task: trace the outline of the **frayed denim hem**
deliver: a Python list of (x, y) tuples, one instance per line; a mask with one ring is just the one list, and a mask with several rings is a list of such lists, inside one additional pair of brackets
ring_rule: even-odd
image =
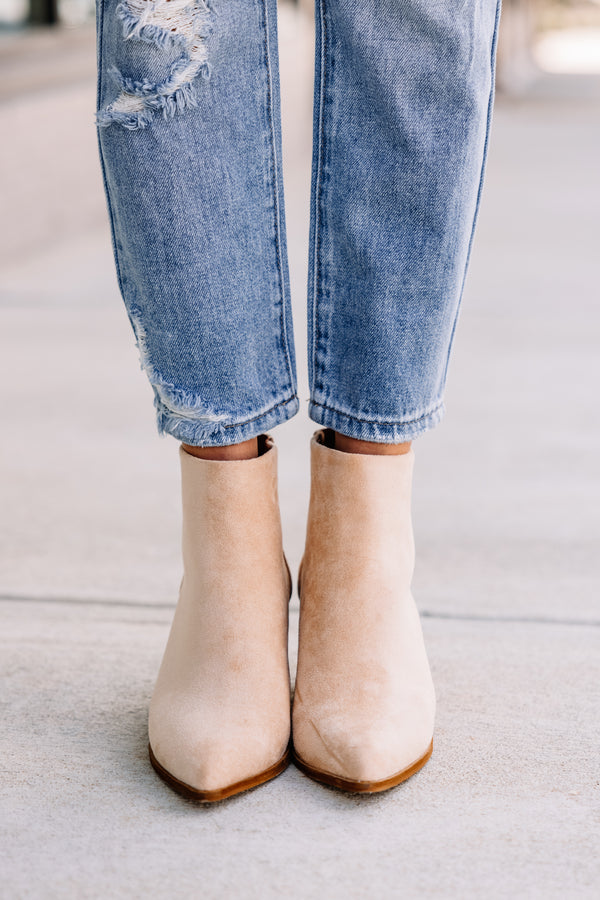
[(227, 416), (223, 416), (211, 421), (208, 416), (201, 423), (197, 418), (193, 418), (193, 410), (190, 410), (191, 416), (187, 418), (183, 407), (180, 413), (175, 413), (163, 405), (157, 397), (155, 403), (157, 414), (157, 426), (160, 435), (168, 434), (181, 441), (192, 446), (225, 446), (248, 440), (292, 418), (299, 410), (299, 400), (296, 394), (292, 396), (277, 403), (264, 413), (237, 423), (230, 423), (226, 421)]
[(390, 422), (366, 420), (346, 414), (313, 401), (309, 401), (308, 413), (311, 420), (319, 424), (333, 429), (352, 438), (381, 443), (400, 443), (411, 440), (437, 425), (443, 418), (445, 411), (444, 403), (440, 402), (434, 409), (417, 418), (404, 421)]

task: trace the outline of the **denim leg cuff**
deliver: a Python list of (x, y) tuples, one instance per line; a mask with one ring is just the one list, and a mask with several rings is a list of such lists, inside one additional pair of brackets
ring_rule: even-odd
[(317, 423), (335, 430), (352, 438), (381, 443), (401, 443), (413, 439), (438, 424), (443, 417), (445, 410), (443, 400), (436, 407), (419, 417), (395, 422), (375, 421), (367, 420), (352, 416), (310, 400), (308, 411), (310, 419)]
[(299, 411), (299, 399), (295, 394), (273, 405), (265, 412), (240, 422), (211, 421), (206, 418), (201, 422), (190, 416), (186, 417), (186, 413), (183, 408), (179, 414), (165, 407), (157, 397), (155, 403), (157, 414), (157, 425), (160, 435), (168, 434), (183, 442), (192, 446), (224, 446), (248, 440), (292, 418)]

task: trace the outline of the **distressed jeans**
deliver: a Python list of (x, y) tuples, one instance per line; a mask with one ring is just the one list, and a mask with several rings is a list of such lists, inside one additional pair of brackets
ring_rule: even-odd
[[(299, 409), (287, 255), (282, 163), (276, 0), (97, 0), (97, 133), (119, 285), (154, 396), (158, 429), (192, 445), (224, 445), (246, 440), (292, 417)], [(447, 369), (480, 199), (493, 100), (495, 52), (501, 0), (317, 0), (307, 305), (308, 317), (309, 417), (315, 422), (362, 440), (393, 443), (412, 439), (441, 420)]]

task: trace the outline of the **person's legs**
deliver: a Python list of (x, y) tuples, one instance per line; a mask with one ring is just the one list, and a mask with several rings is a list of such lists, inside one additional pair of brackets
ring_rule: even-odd
[(283, 204), (275, 0), (99, 0), (97, 7), (98, 63), (98, 138), (120, 288), (137, 339), (142, 365), (153, 388), (159, 430), (180, 440), (184, 572), (176, 612), (150, 706), (149, 729), (151, 763), (172, 788), (201, 801), (218, 800), (272, 778), (287, 765), (290, 728), (290, 693), (287, 654), (287, 618), (291, 579), (283, 551), (277, 491), (277, 449), (265, 431), (293, 416), (298, 409)]
[[(155, 398), (159, 428), (186, 443), (181, 451), (184, 510), (184, 579), (178, 609), (153, 700), (151, 735), (154, 764), (170, 783), (206, 800), (272, 776), (286, 759), (277, 756), (285, 731), (284, 599), (290, 586), (282, 555), (273, 445), (254, 446), (255, 437), (298, 411), (285, 244), (274, 0), (204, 4), (182, 0), (104, 0), (98, 5), (99, 141), (120, 285)], [(412, 537), (410, 522), (411, 439), (440, 420), (448, 359), (478, 204), (490, 113), (497, 12), (494, 0), (459, 2), (318, 0), (309, 292), (310, 416), (326, 429), (313, 437), (311, 500), (302, 577), (300, 656), (294, 711), (297, 755), (309, 774), (359, 790), (379, 790), (411, 774), (428, 759), (435, 701), (418, 618), (410, 592)], [(226, 728), (253, 698), (263, 746), (244, 731)], [(250, 742), (256, 751), (246, 759), (238, 752)], [(248, 589), (243, 606), (223, 602), (241, 596)], [(271, 695), (273, 717), (263, 719)], [(247, 524), (261, 523), (258, 535)]]
[(283, 200), (275, 0), (207, 0), (101, 0), (97, 6), (98, 50), (98, 137), (120, 287), (138, 342), (142, 364), (154, 390), (158, 428), (190, 445), (221, 446), (248, 440), (290, 418), (298, 409)]
[(468, 260), (482, 178), (492, 100), (494, 59), (499, 0), (342, 0), (317, 0), (317, 36), (308, 295), (310, 418), (355, 439), (393, 443), (410, 440), (441, 420), (448, 359)]
[(499, 0), (318, 0), (309, 276), (309, 366), (311, 419), (326, 427), (314, 434), (311, 444), (311, 491), (305, 549), (298, 580), (301, 601), (298, 668), (293, 710), (294, 747), (297, 764), (313, 778), (350, 791), (384, 791), (420, 769), (431, 755), (435, 710), (435, 696), (418, 614), (410, 589), (414, 560), (410, 505), (414, 453), (409, 442), (441, 420), (448, 362), (480, 197), (492, 103)]

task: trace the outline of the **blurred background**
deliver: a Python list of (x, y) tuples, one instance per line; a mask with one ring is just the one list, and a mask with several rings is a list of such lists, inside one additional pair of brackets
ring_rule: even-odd
[[(8, 897), (197, 896), (200, 870), (203, 896), (280, 897), (595, 897), (597, 893), (598, 801), (600, 578), (600, 0), (504, 0), (499, 41), (497, 87), (485, 186), (449, 376), (444, 423), (417, 441), (414, 502), (417, 559), (414, 585), (438, 691), (438, 753), (414, 783), (367, 806), (312, 788), (292, 768), (269, 787), (223, 809), (195, 817), (155, 781), (146, 761), (146, 707), (168, 630), (181, 575), (178, 443), (156, 435), (152, 398), (117, 287), (96, 141), (94, 4), (88, 0), (0, 0), (0, 596), (3, 696), (8, 710), (0, 740), (8, 812), (4, 885)], [(276, 430), (285, 549), (294, 572), (302, 555), (309, 480), (305, 319), (314, 33), (311, 0), (281, 1), (279, 7), (285, 190), (301, 413)], [(290, 639), (293, 669), (298, 605), (292, 598)], [(298, 847), (311, 862), (303, 869)], [(266, 852), (264, 834), (275, 836)]]

